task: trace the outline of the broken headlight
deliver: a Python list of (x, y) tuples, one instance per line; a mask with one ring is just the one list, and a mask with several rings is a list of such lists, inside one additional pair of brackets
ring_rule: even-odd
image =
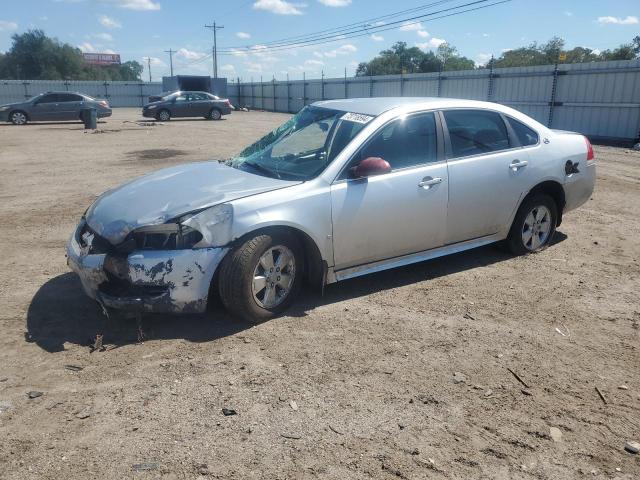
[(175, 223), (170, 223), (166, 224), (154, 225), (141, 227), (130, 233), (125, 241), (115, 248), (122, 253), (129, 253), (135, 250), (169, 250), (192, 249), (202, 238), (202, 234), (193, 228)]
[(144, 226), (137, 228), (129, 234), (124, 242), (117, 246), (116, 250), (122, 253), (129, 253), (135, 250), (174, 250), (198, 248), (226, 245), (231, 239), (231, 227), (233, 212), (231, 205), (222, 204), (210, 208), (196, 214), (188, 214), (174, 222), (164, 224)]

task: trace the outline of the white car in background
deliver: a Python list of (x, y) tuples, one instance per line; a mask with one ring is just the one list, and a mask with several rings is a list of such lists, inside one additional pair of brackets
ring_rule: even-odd
[(564, 214), (589, 200), (595, 184), (595, 163), (590, 142), (580, 134), (551, 130), (522, 113), (502, 105), (475, 101), (434, 98), (367, 98), (316, 102), (226, 163), (208, 162), (176, 166), (138, 178), (100, 196), (84, 215), (68, 244), (68, 264), (78, 273), (87, 294), (98, 301), (106, 311), (113, 309), (137, 312), (204, 312), (211, 292), (217, 292), (227, 308), (242, 319), (261, 320), (279, 314), (295, 300), (304, 279), (322, 286), (368, 273), (418, 262), (504, 240), (514, 254), (537, 252), (548, 246)]

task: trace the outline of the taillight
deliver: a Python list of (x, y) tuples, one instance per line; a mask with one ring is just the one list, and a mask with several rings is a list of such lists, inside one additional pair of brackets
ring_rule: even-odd
[(592, 146), (588, 138), (586, 136), (584, 137), (587, 147), (587, 161), (595, 160), (594, 159), (594, 151)]
[(225, 101), (228, 106), (231, 107), (231, 103), (229, 99), (226, 99)]
[(109, 108), (109, 105), (107, 101), (105, 100), (100, 100), (102, 101), (97, 102), (101, 105), (106, 108)]

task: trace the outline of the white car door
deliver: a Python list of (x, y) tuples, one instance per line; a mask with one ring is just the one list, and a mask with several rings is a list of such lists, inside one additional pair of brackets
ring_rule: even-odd
[(506, 228), (523, 194), (530, 188), (531, 176), (530, 160), (526, 149), (522, 149), (513, 134), (509, 136), (509, 128), (505, 123), (502, 115), (494, 111), (477, 109), (453, 109), (443, 111), (447, 149), (449, 176), (449, 199), (446, 243), (450, 244), (498, 233)]
[[(372, 136), (354, 156), (347, 167), (331, 187), (333, 235), (335, 270), (337, 270), (434, 248), (442, 245), (445, 237), (448, 191), (448, 176), (441, 143), (437, 140), (440, 133), (438, 120), (433, 112), (424, 112), (397, 119), (387, 124)], [(392, 169), (389, 173), (358, 179), (350, 178), (349, 170), (368, 157), (378, 157), (387, 161)]]

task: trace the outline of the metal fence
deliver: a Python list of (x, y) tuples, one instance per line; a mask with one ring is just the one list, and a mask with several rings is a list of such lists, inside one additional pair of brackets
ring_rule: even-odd
[(401, 96), (462, 98), (497, 102), (519, 110), (551, 128), (577, 131), (594, 138), (628, 140), (637, 139), (640, 135), (640, 60), (619, 61), (522, 67), (366, 77), (323, 78), (293, 81), (277, 81), (228, 84), (228, 94), (235, 104), (263, 110), (294, 113), (310, 103), (320, 100), (362, 97), (378, 97)]
[(96, 98), (107, 99), (112, 107), (140, 107), (147, 102), (147, 97), (152, 94), (162, 93), (162, 83), (158, 82), (151, 83), (139, 82), (109, 81), (25, 80), (0, 80), (0, 104), (22, 101), (40, 93), (50, 91), (76, 91), (84, 93)]

